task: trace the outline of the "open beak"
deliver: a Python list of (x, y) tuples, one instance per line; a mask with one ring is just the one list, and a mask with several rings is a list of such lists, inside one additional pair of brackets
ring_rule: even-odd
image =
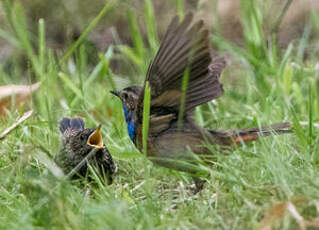
[(87, 144), (93, 147), (98, 148), (98, 149), (103, 148), (103, 141), (101, 133), (101, 125), (99, 125), (95, 131), (90, 135), (87, 141)]
[(120, 97), (120, 91), (111, 91), (109, 92), (118, 97)]

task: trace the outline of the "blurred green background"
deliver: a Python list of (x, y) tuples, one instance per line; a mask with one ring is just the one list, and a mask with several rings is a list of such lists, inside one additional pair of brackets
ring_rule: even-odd
[[(319, 205), (319, 140), (318, 136), (319, 118), (319, 2), (315, 0), (178, 0), (141, 0), (137, 1), (115, 0), (68, 1), (24, 0), (1, 0), (0, 17), (0, 86), (25, 85), (40, 82), (41, 86), (30, 95), (7, 95), (5, 99), (0, 96), (0, 134), (16, 121), (28, 109), (33, 109), (33, 116), (0, 141), (0, 229), (98, 229), (272, 229), (303, 229), (307, 226), (318, 227)], [(121, 104), (109, 91), (135, 84), (142, 84), (147, 69), (159, 46), (160, 40), (171, 18), (177, 13), (181, 18), (187, 11), (194, 11), (197, 18), (203, 19), (211, 31), (212, 52), (226, 58), (227, 66), (221, 77), (225, 91), (223, 97), (196, 108), (195, 119), (199, 125), (214, 129), (229, 129), (253, 127), (284, 121), (291, 122), (295, 133), (291, 135), (269, 137), (234, 150), (227, 155), (220, 154), (212, 145), (212, 151), (217, 161), (210, 171), (211, 176), (200, 194), (190, 195), (191, 180), (187, 175), (155, 166), (136, 150), (128, 137)], [(89, 128), (102, 123), (104, 140), (119, 166), (119, 173), (112, 185), (108, 187), (98, 175), (93, 182), (85, 181), (71, 182), (57, 178), (55, 173), (57, 169), (52, 160), (59, 150), (61, 138), (58, 128), (58, 121), (64, 116), (82, 116)]]
[[(312, 15), (318, 8), (318, 2), (314, 0), (294, 0), (287, 10), (284, 9), (287, 1), (278, 1), (274, 0), (264, 1), (259, 0), (242, 2), (238, 0), (225, 0), (221, 1), (211, 0), (165, 0), (152, 2), (154, 12), (147, 12), (145, 1), (140, 0), (128, 1), (117, 1), (116, 7), (108, 11), (91, 30), (85, 40), (89, 44), (89, 48), (86, 52), (92, 65), (97, 64), (99, 52), (105, 52), (108, 47), (113, 44), (127, 44), (132, 47), (134, 40), (131, 33), (133, 29), (132, 18), (136, 24), (145, 42), (147, 38), (147, 14), (153, 14), (151, 19), (155, 21), (156, 33), (161, 37), (172, 16), (179, 11), (196, 11), (196, 16), (203, 19), (215, 33), (216, 31), (226, 39), (237, 44), (243, 45), (245, 29), (242, 22), (251, 20), (245, 17), (245, 4), (249, 8), (251, 4), (256, 5), (259, 9), (256, 15), (262, 23), (262, 27), (265, 38), (270, 35), (273, 29), (277, 26), (278, 20), (283, 12), (284, 16), (280, 22), (280, 26), (277, 30), (278, 44), (282, 47), (286, 47), (291, 42), (301, 38), (311, 22)], [(57, 53), (62, 53), (80, 36), (90, 23), (98, 14), (105, 5), (105, 1), (95, 0), (90, 3), (78, 0), (62, 1), (24, 0), (26, 1), (12, 1), (12, 3), (19, 3), (23, 9), (27, 29), (33, 46), (37, 46), (37, 38), (39, 19), (44, 19), (46, 24), (45, 33), (46, 45)], [(3, 0), (0, 11), (0, 53), (2, 65), (10, 72), (10, 63), (19, 60), (22, 67), (27, 65), (22, 48), (16, 40), (11, 10), (11, 1)], [(307, 51), (305, 55), (310, 55)]]

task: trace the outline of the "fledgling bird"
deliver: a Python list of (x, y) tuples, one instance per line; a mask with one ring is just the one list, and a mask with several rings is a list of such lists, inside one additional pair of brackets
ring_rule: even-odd
[[(94, 149), (97, 149), (93, 156), (88, 159), (89, 164), (96, 168), (101, 175), (106, 177), (110, 185), (117, 171), (117, 167), (103, 141), (101, 134), (101, 124), (96, 129), (92, 128), (85, 128), (84, 121), (80, 118), (62, 118), (59, 123), (59, 128), (63, 136), (62, 141), (62, 148), (58, 155), (56, 156), (55, 160), (58, 165), (62, 168), (64, 172), (68, 174)], [(86, 161), (72, 177), (83, 176), (87, 175), (88, 167)]]
[[(149, 66), (145, 81), (148, 81), (151, 90), (150, 113), (149, 128), (147, 142), (147, 155), (156, 164), (169, 168), (196, 174), (196, 172), (183, 164), (179, 164), (176, 160), (189, 161), (193, 159), (194, 154), (202, 156), (213, 154), (204, 143), (208, 143), (212, 145), (228, 146), (234, 143), (240, 144), (244, 142), (256, 140), (262, 136), (268, 136), (272, 134), (281, 134), (290, 133), (290, 123), (275, 124), (268, 127), (255, 128), (236, 130), (211, 130), (200, 127), (193, 122), (193, 115), (195, 107), (221, 96), (223, 92), (223, 87), (219, 80), (220, 75), (226, 64), (223, 58), (212, 58), (211, 54), (209, 33), (202, 20), (193, 23), (193, 14), (189, 12), (181, 22), (177, 16), (172, 20), (162, 41), (156, 56)], [(141, 152), (142, 148), (142, 130), (144, 95), (144, 87), (132, 86), (119, 91), (110, 91), (121, 99), (130, 138)], [(182, 84), (184, 76), (188, 76), (187, 89), (183, 95)], [(179, 115), (182, 102), (183, 106), (182, 116)], [(177, 121), (180, 116), (182, 118), (181, 122)], [(201, 183), (197, 184), (200, 190)]]

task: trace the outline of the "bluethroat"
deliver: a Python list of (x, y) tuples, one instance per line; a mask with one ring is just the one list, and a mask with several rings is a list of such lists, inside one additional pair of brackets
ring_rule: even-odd
[[(193, 14), (189, 12), (180, 23), (178, 15), (173, 18), (161, 43), (158, 52), (148, 69), (145, 82), (148, 80), (151, 92), (149, 128), (147, 142), (147, 156), (155, 163), (161, 166), (190, 173), (195, 175), (196, 171), (184, 164), (176, 161), (193, 161), (194, 155), (200, 157), (212, 155), (212, 151), (205, 144), (224, 146), (229, 146), (235, 143), (240, 144), (244, 142), (257, 140), (262, 136), (268, 136), (272, 134), (283, 134), (291, 132), (289, 123), (279, 123), (267, 127), (233, 130), (211, 130), (200, 127), (193, 122), (193, 115), (195, 107), (219, 97), (223, 94), (223, 87), (219, 80), (220, 75), (226, 64), (224, 58), (212, 58), (211, 53), (209, 33), (202, 20), (193, 23)], [(141, 152), (142, 150), (142, 129), (144, 94), (144, 87), (138, 86), (132, 86), (119, 91), (110, 91), (121, 99), (128, 130), (129, 137)], [(182, 84), (186, 73), (188, 77), (187, 89), (183, 95)], [(182, 100), (184, 105), (182, 117), (180, 113)], [(195, 179), (195, 184), (200, 187), (202, 183), (198, 183)], [(178, 118), (182, 118), (181, 123)]]

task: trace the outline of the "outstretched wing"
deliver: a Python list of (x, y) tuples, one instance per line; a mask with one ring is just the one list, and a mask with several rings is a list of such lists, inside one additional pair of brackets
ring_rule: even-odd
[[(208, 30), (204, 28), (204, 24), (201, 20), (192, 24), (194, 14), (190, 13), (185, 16), (184, 21), (180, 22), (178, 16), (175, 16), (169, 26), (165, 36), (162, 41), (158, 52), (154, 60), (149, 67), (146, 78), (150, 85), (151, 91), (151, 115), (156, 116), (158, 120), (160, 116), (165, 116), (165, 119), (172, 118), (179, 112), (182, 96), (182, 82), (187, 70), (188, 74), (188, 83), (186, 93), (184, 108), (185, 115), (197, 106), (218, 97), (222, 95), (223, 91), (222, 85), (219, 81), (219, 77), (223, 68), (225, 67), (225, 63), (224, 59), (220, 58), (212, 60), (210, 52), (210, 42)], [(143, 103), (143, 92), (139, 99), (137, 115), (140, 119), (142, 117)]]

